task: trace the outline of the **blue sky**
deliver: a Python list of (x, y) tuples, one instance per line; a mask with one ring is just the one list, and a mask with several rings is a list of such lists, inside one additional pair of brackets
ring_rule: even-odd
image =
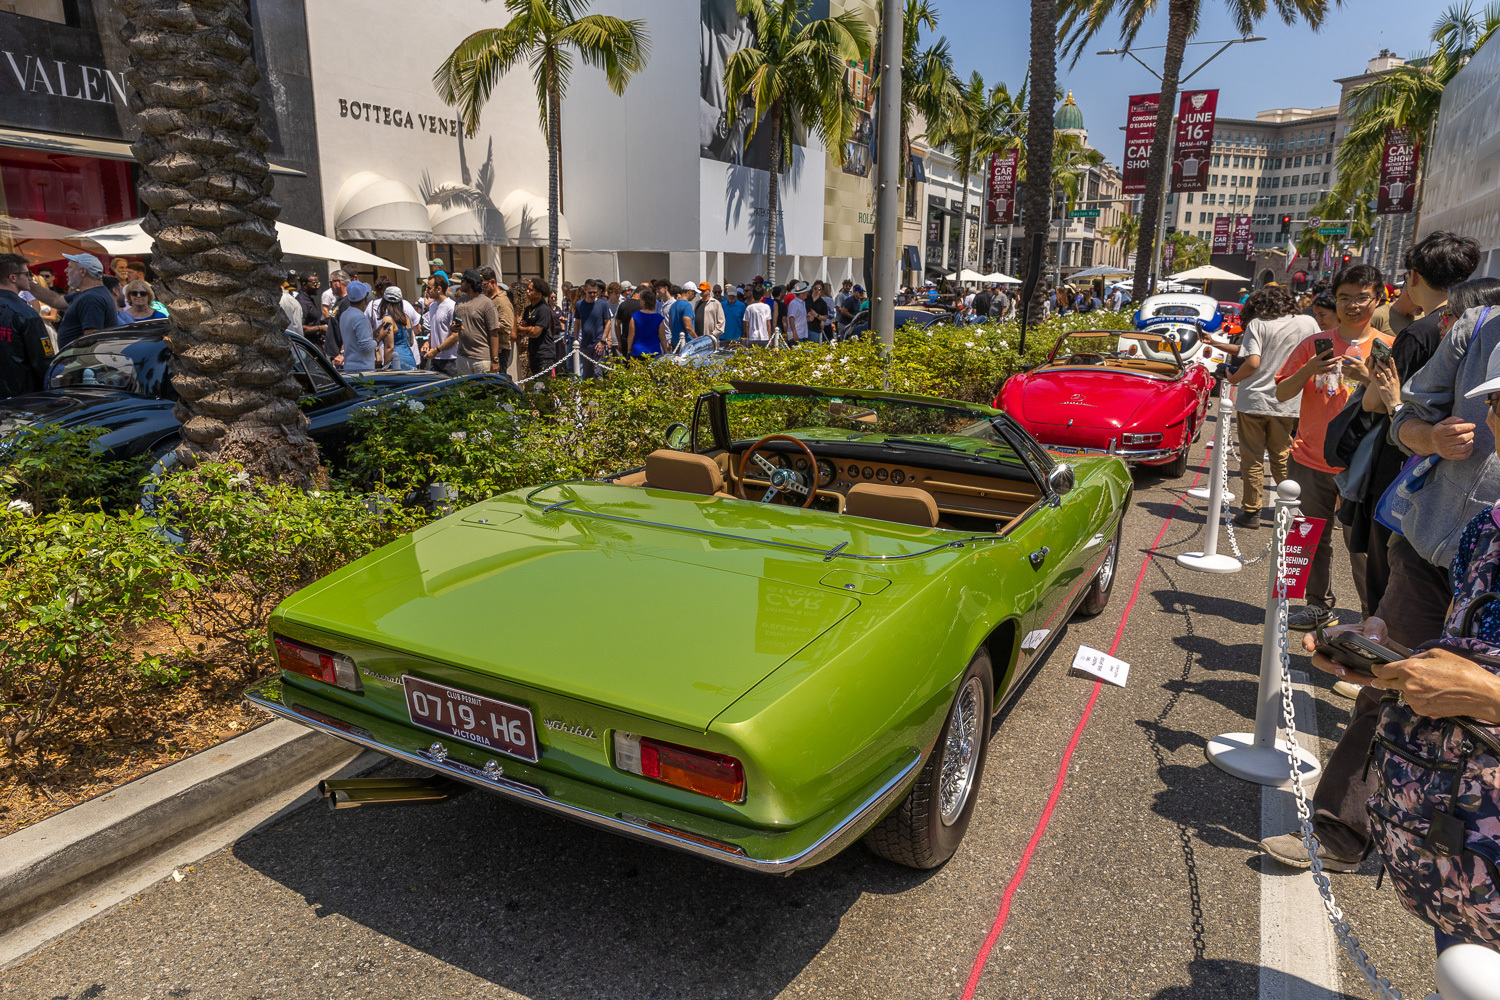
[[(1316, 107), (1336, 103), (1340, 91), (1333, 79), (1358, 74), (1382, 46), (1406, 58), (1424, 51), (1430, 27), (1447, 4), (1446, 0), (1345, 0), (1343, 7), (1331, 11), (1323, 28), (1315, 34), (1304, 25), (1288, 26), (1273, 14), (1262, 20), (1257, 32), (1267, 41), (1231, 47), (1191, 80), (1191, 88), (1219, 88), (1219, 115), (1252, 119), (1258, 110), (1287, 106)], [(1004, 81), (1014, 89), (1022, 83), (1029, 55), (1029, 4), (1020, 0), (939, 0), (939, 34), (948, 36), (957, 68), (964, 77), (977, 68), (989, 83)], [(1132, 60), (1092, 54), (1118, 45), (1118, 28), (1114, 24), (1099, 35), (1073, 69), (1060, 59), (1057, 85), (1072, 89), (1089, 128), (1090, 142), (1118, 166), (1122, 155), (1124, 115), (1129, 94), (1159, 91), (1160, 82)], [(1220, 0), (1206, 0), (1198, 40), (1221, 40), (1238, 36)], [(1160, 46), (1165, 42), (1167, 3), (1162, 0), (1159, 14), (1141, 30), (1135, 46)], [(1191, 45), (1184, 70), (1194, 67), (1218, 47)], [(1143, 60), (1160, 68), (1161, 49), (1138, 53)]]

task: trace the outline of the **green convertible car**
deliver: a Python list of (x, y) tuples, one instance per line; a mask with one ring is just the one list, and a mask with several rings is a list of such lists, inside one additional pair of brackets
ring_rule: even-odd
[(993, 718), (1074, 613), (1097, 614), (1109, 599), (1132, 482), (1124, 461), (1104, 454), (1061, 465), (1002, 411), (914, 395), (734, 382), (698, 398), (692, 428), (676, 424), (643, 467), (598, 480), (560, 482), (494, 497), (419, 530), (289, 597), (270, 622), (281, 676), (249, 693), (255, 703), (275, 714), (433, 771), (432, 779), (380, 778), (324, 783), (334, 807), (437, 799), (473, 787), (598, 827), (753, 870), (784, 873), (825, 860), (862, 836), (877, 855), (917, 868), (935, 867), (954, 854), (974, 810)]

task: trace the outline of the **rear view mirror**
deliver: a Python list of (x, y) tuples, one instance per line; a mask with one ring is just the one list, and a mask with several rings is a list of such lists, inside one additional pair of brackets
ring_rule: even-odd
[(687, 425), (679, 422), (674, 422), (667, 427), (665, 434), (665, 443), (667, 448), (679, 451), (689, 451), (691, 444), (691, 432)]
[(1069, 464), (1058, 464), (1047, 474), (1047, 487), (1054, 495), (1061, 496), (1070, 492), (1076, 484), (1075, 472)]

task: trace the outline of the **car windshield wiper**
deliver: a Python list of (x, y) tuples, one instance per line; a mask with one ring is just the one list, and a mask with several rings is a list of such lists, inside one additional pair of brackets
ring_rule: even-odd
[(887, 437), (880, 444), (885, 445), (907, 445), (941, 450), (956, 451), (962, 450), (950, 445), (938, 442), (925, 441), (899, 437)]

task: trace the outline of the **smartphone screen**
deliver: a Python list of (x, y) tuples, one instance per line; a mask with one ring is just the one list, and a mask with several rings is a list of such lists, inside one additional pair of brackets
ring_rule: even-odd
[(1382, 341), (1378, 339), (1374, 339), (1371, 344), (1371, 360), (1374, 362), (1382, 362), (1390, 358), (1392, 354), (1391, 349)]
[(1315, 339), (1314, 344), (1316, 352), (1319, 356), (1333, 350), (1333, 343), (1331, 338), (1320, 337)]

